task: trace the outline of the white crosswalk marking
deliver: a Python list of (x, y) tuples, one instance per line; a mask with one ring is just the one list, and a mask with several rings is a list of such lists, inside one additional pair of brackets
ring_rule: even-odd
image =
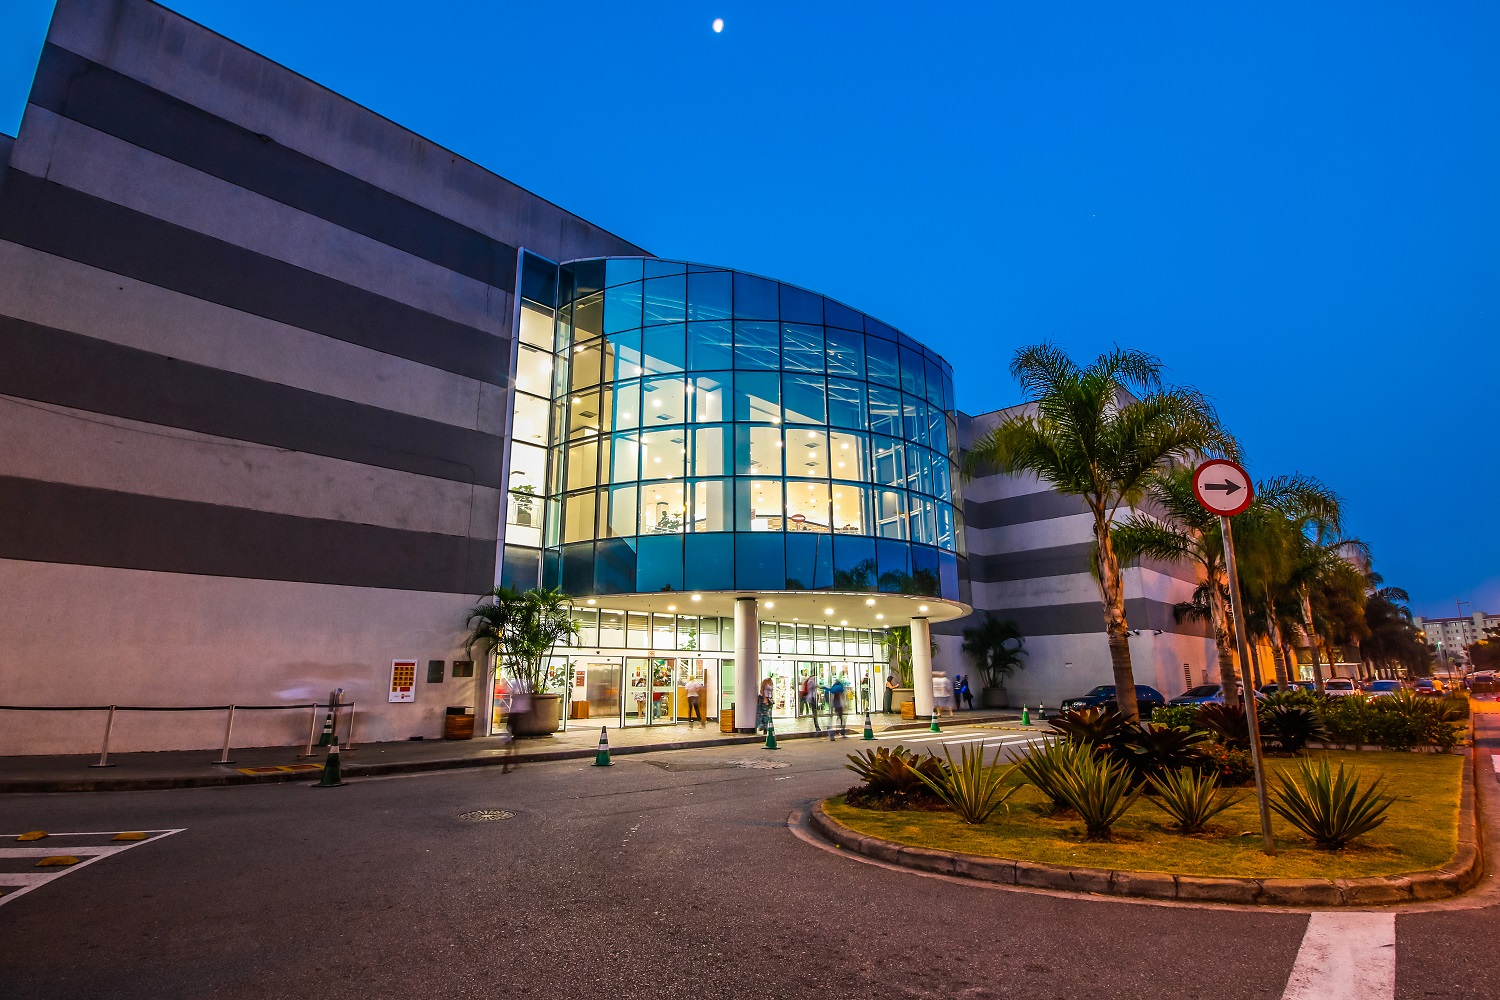
[[(86, 842), (110, 838), (122, 831), (67, 833), (50, 833), (45, 839), (45, 846), (36, 846), (39, 842), (18, 843), (17, 838), (21, 834), (0, 834), (0, 905), (8, 904), (46, 883), (76, 872), (102, 860), (182, 831), (178, 829), (143, 831), (148, 836), (143, 840), (104, 844)], [(58, 868), (10, 872), (3, 870), (7, 861), (21, 862), (54, 856), (71, 856), (80, 859), (77, 864)]]
[(1396, 953), (1395, 944), (1395, 914), (1368, 912), (1313, 912), (1310, 918), (1282, 1000), (1391, 1000), (1395, 994)]

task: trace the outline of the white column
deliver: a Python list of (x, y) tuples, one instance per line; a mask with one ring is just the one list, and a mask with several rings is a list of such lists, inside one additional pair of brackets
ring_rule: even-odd
[(918, 719), (931, 716), (934, 710), (931, 643), (928, 618), (912, 618), (911, 625), (912, 658), (915, 712)]
[(755, 732), (757, 697), (760, 683), (758, 660), (759, 633), (758, 624), (758, 600), (753, 597), (736, 598), (734, 618), (735, 654), (735, 730), (741, 732)]

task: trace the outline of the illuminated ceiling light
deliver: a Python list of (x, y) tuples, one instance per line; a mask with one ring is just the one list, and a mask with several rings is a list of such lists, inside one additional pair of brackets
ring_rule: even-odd
[(928, 605), (920, 605), (918, 610), (921, 612), (928, 612)]
[(841, 620), (840, 624), (844, 626), (845, 626), (849, 625), (848, 620)]
[(643, 369), (637, 365), (634, 370), (634, 374), (639, 375), (643, 374)]
[(661, 407), (661, 401), (659, 400), (652, 400), (652, 407)]
[(866, 606), (874, 606), (877, 601), (873, 598), (867, 598), (865, 602)]
[(875, 616), (877, 620), (883, 620), (885, 616), (882, 614), (878, 614)]
[(816, 431), (807, 431), (807, 437), (811, 439), (816, 437)]
[(825, 608), (824, 611), (825, 616), (830, 616), (834, 613), (834, 609), (830, 608)]
[(583, 403), (580, 397), (575, 396), (570, 400), (574, 405)]
[(796, 617), (792, 617), (792, 622), (798, 622), (800, 619)]
[(630, 419), (631, 414), (627, 412), (622, 412), (620, 415), (622, 419)]
[(774, 602), (768, 601), (766, 603), (766, 607), (769, 608), (774, 608)]
[(666, 607), (668, 611), (676, 611), (677, 609), (675, 604), (670, 604)]
[(703, 595), (699, 594), (691, 594), (691, 600), (695, 602), (701, 601)]
[(589, 599), (585, 602), (591, 606), (597, 603), (595, 599)]

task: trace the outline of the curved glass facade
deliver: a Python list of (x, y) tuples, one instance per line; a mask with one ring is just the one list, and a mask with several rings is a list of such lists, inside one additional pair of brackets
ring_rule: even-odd
[(550, 378), (551, 420), (530, 422), (548, 427), (542, 582), (576, 596), (687, 590), (880, 591), (959, 599), (960, 517), (957, 512), (956, 421), (949, 364), (902, 333), (820, 295), (746, 273), (649, 258), (614, 258), (568, 262), (558, 269), (556, 322), (549, 356), (534, 329), (522, 338), (516, 388), (534, 394)]

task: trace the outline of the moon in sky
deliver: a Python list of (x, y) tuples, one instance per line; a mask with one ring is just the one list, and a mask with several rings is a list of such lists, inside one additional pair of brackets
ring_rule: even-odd
[(716, 18), (712, 23), (712, 30), (716, 33), (721, 33), (723, 29), (724, 23), (722, 18)]

